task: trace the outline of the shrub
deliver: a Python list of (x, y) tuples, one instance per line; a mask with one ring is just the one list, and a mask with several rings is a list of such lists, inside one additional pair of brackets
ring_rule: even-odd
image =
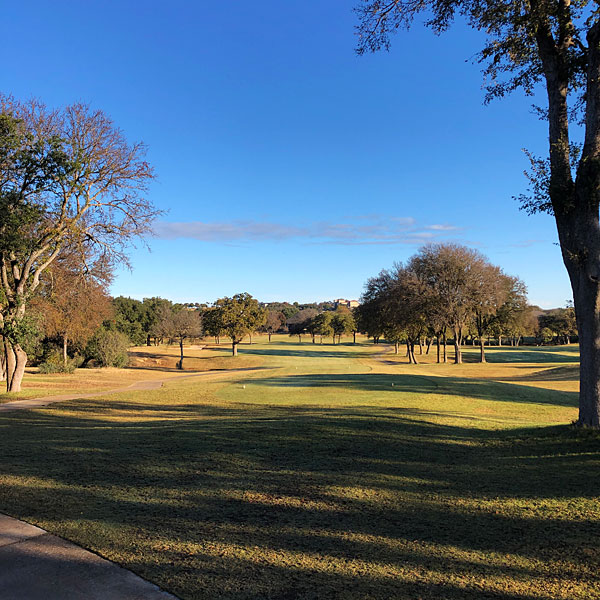
[(49, 353), (39, 365), (39, 372), (44, 374), (63, 373), (72, 374), (81, 362), (79, 356), (72, 359), (68, 359), (66, 365), (63, 356), (60, 350), (55, 349)]
[(101, 328), (96, 333), (89, 342), (86, 349), (86, 358), (93, 360), (101, 367), (125, 367), (128, 363), (128, 354), (129, 340), (127, 336), (119, 331), (109, 330)]

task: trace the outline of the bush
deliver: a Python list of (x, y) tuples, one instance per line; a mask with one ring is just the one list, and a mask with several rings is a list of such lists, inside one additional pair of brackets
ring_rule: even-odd
[(76, 357), (72, 359), (68, 359), (66, 365), (63, 356), (61, 350), (54, 350), (49, 353), (39, 365), (39, 372), (44, 374), (63, 373), (70, 374), (74, 372), (81, 362), (80, 358)]
[(86, 347), (86, 359), (93, 360), (101, 367), (125, 367), (128, 363), (128, 354), (129, 340), (126, 335), (118, 331), (108, 330), (102, 328), (96, 332)]

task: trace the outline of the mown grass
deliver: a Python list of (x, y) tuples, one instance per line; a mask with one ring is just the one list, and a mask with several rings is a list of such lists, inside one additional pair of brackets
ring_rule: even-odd
[[(162, 390), (61, 403), (45, 409), (0, 415), (0, 510), (41, 526), (110, 558), (186, 599), (373, 599), (410, 598), (512, 599), (600, 598), (600, 553), (596, 550), (600, 532), (600, 440), (595, 433), (575, 430), (566, 425), (576, 417), (576, 361), (576, 349), (491, 349), (487, 364), (444, 365), (426, 364), (412, 366), (372, 345), (319, 346), (279, 337), (274, 343), (242, 348), (248, 358), (261, 361), (261, 369), (240, 373), (214, 372), (199, 380), (170, 380)], [(520, 354), (522, 360), (508, 360), (509, 353)]]

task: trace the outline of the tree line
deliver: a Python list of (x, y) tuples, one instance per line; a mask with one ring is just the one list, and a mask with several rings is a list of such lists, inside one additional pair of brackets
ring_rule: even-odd
[(527, 302), (525, 285), (519, 278), (507, 275), (498, 267), (492, 264), (478, 251), (456, 244), (433, 244), (422, 248), (404, 264), (399, 263), (367, 281), (361, 304), (356, 310), (357, 327), (378, 342), (381, 337), (394, 344), (397, 353), (400, 344), (406, 344), (408, 360), (416, 365), (415, 344), (421, 345), (423, 339), (436, 340), (438, 362), (447, 362), (447, 341), (451, 339), (454, 349), (454, 363), (462, 363), (462, 347), (466, 334), (477, 339), (480, 347), (480, 361), (485, 362), (485, 344), (488, 337), (495, 336), (501, 345), (503, 335), (518, 339), (535, 328), (535, 317)]

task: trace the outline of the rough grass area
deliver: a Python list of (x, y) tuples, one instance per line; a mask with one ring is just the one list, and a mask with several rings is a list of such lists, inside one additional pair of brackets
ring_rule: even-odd
[[(28, 367), (21, 392), (16, 394), (0, 393), (0, 404), (21, 399), (43, 397), (73, 392), (91, 392), (114, 389), (127, 386), (140, 380), (163, 379), (177, 375), (237, 368), (249, 368), (259, 366), (263, 360), (257, 355), (240, 356), (237, 360), (232, 357), (230, 348), (225, 344), (217, 346), (212, 343), (184, 347), (184, 372), (176, 368), (180, 355), (179, 347), (175, 345), (133, 347), (129, 353), (129, 367), (124, 369), (108, 368), (81, 368), (70, 374), (41, 374), (36, 367)], [(1, 387), (5, 382), (0, 382)]]
[(600, 502), (600, 438), (594, 432), (574, 430), (566, 424), (576, 417), (577, 348), (491, 349), (486, 366), (469, 362), (463, 366), (426, 364), (413, 366), (371, 344), (330, 346), (278, 338), (271, 343), (242, 348), (247, 359), (262, 361), (263, 369), (239, 373), (216, 372), (201, 380), (171, 380), (160, 390), (69, 402), (38, 410), (0, 415), (0, 510), (39, 525), (122, 564), (185, 599), (494, 599), (498, 600), (600, 598)]

